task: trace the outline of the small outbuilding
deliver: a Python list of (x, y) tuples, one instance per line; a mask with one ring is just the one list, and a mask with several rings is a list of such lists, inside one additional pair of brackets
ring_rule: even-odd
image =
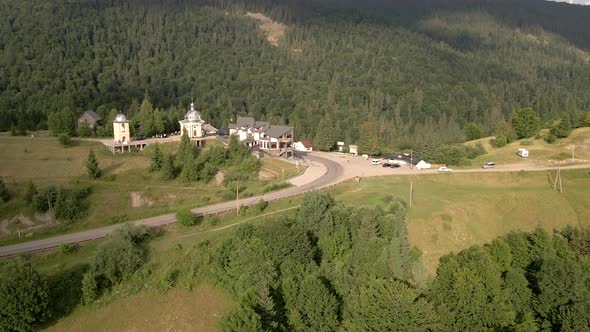
[(428, 163), (423, 160), (421, 160), (416, 164), (416, 168), (419, 169), (429, 169), (433, 166), (432, 165)]
[(356, 145), (349, 145), (349, 153), (355, 156), (359, 155), (358, 154), (358, 146)]
[(79, 126), (85, 124), (90, 128), (94, 128), (99, 125), (100, 125), (103, 119), (102, 117), (93, 111), (91, 110), (87, 110), (89, 111), (84, 112), (78, 120), (78, 127), (81, 127)]
[(313, 146), (309, 139), (304, 139), (298, 142), (295, 142), (293, 146), (296, 151), (307, 152), (312, 152), (313, 150)]
[(529, 156), (529, 151), (523, 148), (521, 148), (517, 150), (517, 155), (523, 158), (528, 158)]

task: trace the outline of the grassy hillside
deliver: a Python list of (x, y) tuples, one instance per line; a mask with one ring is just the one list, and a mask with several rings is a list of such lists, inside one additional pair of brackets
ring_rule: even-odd
[[(575, 157), (578, 163), (590, 163), (590, 128), (580, 128), (573, 131), (569, 137), (559, 140), (553, 144), (548, 144), (542, 139), (529, 139), (530, 145), (523, 145), (523, 140), (518, 140), (513, 142), (502, 148), (495, 148), (490, 143), (491, 137), (484, 138), (465, 143), (471, 145), (482, 143), (488, 153), (471, 161), (473, 165), (479, 165), (489, 161), (493, 161), (499, 164), (533, 164), (541, 166), (554, 166), (556, 161), (564, 162), (564, 164), (571, 164), (564, 161), (572, 159), (572, 151), (575, 145)], [(524, 148), (530, 151), (529, 158), (521, 158), (516, 153), (519, 148)]]
[[(386, 206), (392, 195), (408, 199), (410, 180), (415, 189), (413, 207), (407, 211), (407, 227), (410, 243), (422, 250), (422, 259), (430, 276), (434, 276), (440, 257), (451, 252), (458, 252), (472, 245), (487, 243), (500, 236), (513, 231), (529, 231), (541, 226), (550, 232), (568, 225), (590, 225), (590, 198), (587, 194), (590, 178), (589, 170), (562, 171), (564, 190), (563, 195), (550, 189), (551, 172), (537, 172), (442, 174), (411, 177), (403, 176), (392, 176), (362, 179), (361, 183), (347, 182), (329, 190), (338, 202), (347, 206)], [(203, 324), (203, 329), (217, 324), (221, 314), (231, 306), (224, 293), (210, 288), (207, 281), (190, 280), (183, 277), (175, 280), (176, 289), (168, 290), (167, 277), (178, 270), (193, 269), (195, 275), (199, 275), (208, 263), (204, 262), (189, 266), (185, 265), (193, 259), (197, 244), (215, 246), (227, 239), (238, 224), (255, 223), (263, 227), (278, 222), (281, 215), (292, 215), (301, 202), (301, 196), (293, 199), (271, 203), (263, 214), (251, 208), (243, 217), (232, 214), (206, 219), (199, 225), (191, 228), (172, 226), (161, 236), (154, 239), (149, 244), (151, 254), (144, 273), (139, 273), (116, 287), (102, 298), (100, 303), (88, 308), (78, 308), (49, 328), (55, 331), (73, 329), (92, 329), (108, 316), (111, 320), (102, 323), (114, 329), (141, 330), (160, 327), (161, 322), (151, 320), (152, 316), (163, 317), (169, 328), (182, 329), (190, 323)], [(34, 263), (44, 274), (57, 275), (91, 261), (98, 243), (90, 243), (71, 255), (58, 252), (33, 256)], [(141, 316), (143, 312), (152, 312), (155, 303), (163, 305), (158, 313)], [(202, 306), (209, 301), (213, 303), (211, 311)], [(178, 312), (176, 316), (171, 316), (170, 312)], [(203, 314), (199, 314), (198, 308), (202, 308)]]
[(135, 294), (105, 306), (96, 307), (92, 306), (78, 309), (70, 316), (45, 329), (45, 331), (123, 331), (162, 331), (166, 330), (183, 331), (218, 331), (217, 321), (232, 308), (232, 301), (221, 292), (206, 285), (201, 285), (190, 291), (174, 289), (164, 294), (150, 293), (143, 293)]
[(335, 196), (346, 204), (386, 205), (386, 196), (393, 195), (409, 200), (410, 180), (414, 183), (414, 203), (407, 216), (408, 230), (410, 242), (422, 251), (425, 265), (429, 273), (434, 273), (438, 264), (438, 259), (449, 252), (457, 252), (470, 246), (489, 242), (497, 237), (512, 231), (528, 231), (541, 227), (549, 231), (560, 229), (568, 225), (590, 225), (590, 196), (588, 190), (590, 183), (590, 172), (586, 170), (562, 171), (564, 194), (552, 190), (550, 183), (554, 176), (554, 172), (466, 173), (428, 175), (410, 177), (405, 176), (393, 177), (366, 178), (360, 184), (349, 182), (335, 189)]
[[(22, 230), (24, 238), (37, 237), (72, 230), (77, 230), (173, 212), (182, 207), (192, 208), (226, 200), (222, 194), (227, 191), (221, 183), (214, 179), (208, 183), (185, 184), (178, 179), (171, 181), (162, 180), (158, 173), (150, 173), (148, 169), (154, 146), (149, 146), (144, 151), (127, 154), (113, 154), (100, 143), (87, 141), (76, 141), (74, 146), (66, 148), (60, 146), (54, 138), (2, 138), (0, 142), (0, 153), (3, 161), (0, 165), (0, 175), (7, 184), (13, 198), (6, 204), (0, 205), (0, 244), (18, 240), (17, 231)], [(58, 185), (70, 188), (78, 188), (88, 186), (92, 188), (88, 209), (83, 219), (72, 223), (63, 223), (48, 225), (49, 215), (37, 213), (22, 200), (29, 179), (39, 188), (51, 185)], [(263, 158), (260, 178), (242, 182), (243, 195), (262, 193), (266, 184), (282, 181), (299, 173), (295, 165), (282, 161)], [(91, 180), (86, 176), (85, 163), (90, 148), (94, 150), (104, 175), (96, 180)], [(179, 143), (174, 142), (159, 145), (164, 153), (176, 152)], [(204, 150), (221, 143), (215, 140), (209, 140)]]

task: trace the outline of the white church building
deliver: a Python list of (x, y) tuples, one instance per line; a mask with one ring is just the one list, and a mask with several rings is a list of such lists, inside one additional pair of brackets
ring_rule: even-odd
[(179, 121), (180, 126), (181, 136), (186, 131), (189, 138), (201, 138), (205, 135), (203, 128), (205, 124), (205, 121), (203, 121), (199, 112), (194, 109), (194, 103), (190, 103), (190, 109), (183, 120)]

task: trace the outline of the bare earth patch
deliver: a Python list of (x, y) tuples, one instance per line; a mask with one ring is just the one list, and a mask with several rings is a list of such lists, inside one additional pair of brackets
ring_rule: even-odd
[(259, 179), (265, 180), (273, 178), (277, 176), (279, 174), (267, 168), (262, 168), (259, 173)]
[(287, 26), (281, 23), (274, 21), (270, 18), (260, 13), (255, 13), (247, 12), (245, 15), (261, 22), (260, 27), (266, 35), (268, 41), (274, 46), (278, 46), (280, 40), (286, 32)]
[(224, 179), (224, 172), (220, 171), (218, 171), (216, 175), (215, 175), (213, 180), (216, 185), (221, 185), (223, 183)]
[(143, 197), (141, 193), (137, 192), (131, 192), (130, 195), (130, 199), (132, 208), (138, 208), (144, 206), (152, 206), (154, 203), (154, 201), (146, 197)]

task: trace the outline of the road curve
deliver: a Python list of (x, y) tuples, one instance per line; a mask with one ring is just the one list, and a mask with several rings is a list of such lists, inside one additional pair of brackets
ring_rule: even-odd
[[(295, 187), (291, 187), (287, 189), (258, 196), (242, 199), (238, 201), (230, 201), (209, 206), (192, 209), (193, 212), (199, 216), (222, 213), (234, 210), (242, 205), (249, 206), (255, 204), (261, 199), (268, 201), (274, 201), (302, 194), (306, 192), (330, 186), (335, 184), (343, 180), (343, 170), (341, 165), (334, 161), (314, 155), (311, 155), (306, 158), (311, 162), (323, 165), (323, 171), (315, 175), (314, 179)], [(0, 257), (4, 257), (27, 253), (42, 251), (57, 247), (62, 244), (69, 243), (82, 243), (99, 239), (106, 237), (115, 230), (123, 226), (125, 224), (118, 224), (85, 231), (21, 243), (0, 247)], [(154, 217), (142, 219), (132, 222), (138, 225), (144, 225), (152, 227), (161, 227), (176, 222), (175, 214), (167, 214)]]

